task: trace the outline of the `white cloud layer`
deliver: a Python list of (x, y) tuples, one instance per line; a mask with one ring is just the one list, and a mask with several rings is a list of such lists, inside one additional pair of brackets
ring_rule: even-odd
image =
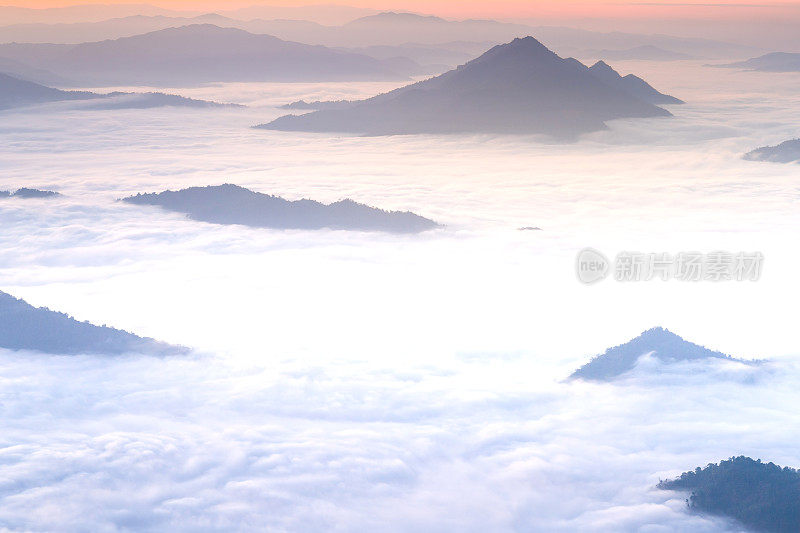
[[(0, 124), (1, 190), (27, 186), (59, 190), (62, 199), (0, 201), (0, 290), (86, 319), (199, 349), (196, 355), (174, 359), (75, 357), (0, 352), (0, 527), (34, 531), (201, 530), (735, 532), (725, 522), (686, 514), (682, 496), (653, 490), (659, 478), (740, 453), (800, 467), (800, 439), (793, 429), (799, 373), (792, 360), (798, 353), (791, 295), (800, 291), (796, 245), (798, 174), (795, 167), (741, 161), (743, 152), (797, 135), (797, 76), (709, 70), (692, 63), (668, 68), (635, 61), (621, 65), (687, 102), (671, 120), (621, 122), (576, 144), (553, 145), (506, 137), (435, 137), (351, 138), (256, 131), (248, 127), (281, 114), (269, 105), (296, 100), (371, 94), (377, 86), (236, 85), (190, 90), (185, 96), (256, 104), (247, 110), (78, 111), (58, 108), (4, 114)], [(280, 232), (196, 223), (174, 214), (113, 202), (128, 194), (228, 182), (287, 197), (334, 201), (344, 197), (388, 209), (409, 209), (448, 225), (447, 229), (415, 237), (339, 232)], [(762, 281), (736, 284), (616, 283), (582, 287), (572, 272), (575, 253), (586, 245), (607, 252), (762, 251), (766, 258)], [(561, 382), (589, 356), (657, 325), (664, 325), (691, 340), (742, 357), (775, 357), (779, 363), (761, 368), (660, 369), (656, 361), (644, 361), (633, 375), (615, 386)], [(543, 232), (517, 232), (520, 226), (540, 226)]]
[(720, 457), (744, 453), (791, 462), (800, 451), (796, 435), (785, 434), (793, 419), (798, 370), (748, 370), (747, 379), (735, 379), (708, 368), (655, 380), (646, 368), (620, 385), (557, 383), (530, 357), (499, 365), (492, 358), (465, 364), (458, 359), (442, 358), (429, 364), (397, 365), (341, 361), (323, 366), (294, 361), (264, 361), (235, 367), (225, 357), (186, 359), (57, 357), (2, 353), (4, 431), (0, 451), (0, 522), (13, 529), (56, 530), (281, 530), (496, 531), (726, 531), (724, 522), (685, 514), (682, 495), (653, 490), (657, 480)]

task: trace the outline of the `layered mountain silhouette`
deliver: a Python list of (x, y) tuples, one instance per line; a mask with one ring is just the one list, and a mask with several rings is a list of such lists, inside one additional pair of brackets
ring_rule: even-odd
[[(407, 44), (409, 35), (413, 35), (416, 42), (432, 44), (456, 41), (470, 41), (502, 43), (514, 38), (536, 35), (551, 48), (567, 54), (594, 49), (627, 49), (643, 46), (653, 46), (688, 54), (701, 54), (705, 57), (741, 57), (756, 52), (757, 48), (707, 39), (687, 38), (658, 34), (640, 34), (620, 32), (603, 32), (557, 26), (532, 26), (492, 20), (447, 20), (442, 18), (405, 13), (384, 12), (355, 20), (324, 36), (328, 40), (324, 44), (335, 42), (339, 44), (361, 42), (371, 44)], [(313, 42), (306, 38), (303, 42)]]
[(83, 91), (66, 91), (48, 87), (0, 73), (0, 110), (54, 102), (77, 101), (85, 102), (84, 107), (96, 109), (139, 109), (168, 106), (201, 108), (230, 106), (230, 104), (222, 104), (161, 93), (132, 93), (114, 92), (105, 94)]
[(661, 327), (657, 327), (646, 331), (634, 339), (624, 344), (609, 349), (604, 353), (595, 357), (589, 362), (573, 373), (570, 378), (594, 381), (611, 381), (633, 369), (641, 357), (648, 354), (666, 364), (684, 361), (693, 361), (715, 359), (743, 362), (723, 353), (711, 350), (685, 340), (679, 336)]
[(282, 40), (268, 35), (259, 35), (232, 28), (222, 28), (212, 24), (196, 24), (112, 40), (71, 45), (12, 44), (0, 45), (0, 56), (74, 80), (84, 86), (113, 86), (126, 85), (183, 86), (214, 82), (263, 82), (365, 80), (400, 80), (409, 78), (406, 72), (397, 72), (403, 66), (394, 61), (383, 61), (367, 56)]
[[(193, 9), (176, 10), (138, 3), (112, 4), (87, 3), (83, 4), (49, 8), (8, 6), (0, 6), (0, 19), (8, 24), (72, 24), (116, 20), (138, 16), (157, 18), (169, 18), (197, 16), (203, 13)], [(328, 24), (340, 24), (359, 17), (379, 12), (375, 9), (361, 8), (339, 5), (258, 5), (219, 11), (217, 17), (226, 16), (242, 20), (264, 19), (307, 20), (314, 20)]]
[(323, 228), (362, 231), (378, 231), (396, 233), (415, 233), (437, 228), (438, 223), (410, 212), (386, 211), (357, 203), (351, 200), (344, 200), (327, 205), (308, 199), (291, 201), (278, 197), (255, 192), (232, 184), (216, 186), (194, 187), (177, 191), (166, 191), (161, 193), (141, 194), (122, 199), (129, 204), (158, 206), (171, 211), (182, 213), (195, 220), (219, 224), (234, 224), (265, 228), (314, 230)]
[(632, 94), (634, 85), (630, 79), (604, 81), (601, 75), (572, 58), (562, 59), (531, 36), (492, 48), (478, 58), (442, 75), (364, 100), (358, 101), (343, 109), (323, 109), (304, 115), (287, 115), (259, 128), (285, 131), (340, 132), (373, 135), (428, 133), (507, 133), (544, 134), (559, 137), (569, 137), (606, 128), (605, 121), (621, 118), (666, 117), (672, 114)]
[(723, 65), (715, 65), (720, 67), (735, 68), (768, 72), (796, 72), (800, 71), (800, 53), (775, 52), (740, 62), (731, 63)]
[(794, 139), (785, 141), (775, 146), (771, 146), (761, 147), (749, 152), (743, 156), (744, 159), (752, 161), (761, 161), (781, 163), (785, 163), (800, 162), (800, 139)]
[[(123, 38), (171, 28), (200, 24), (212, 24), (220, 27), (241, 29), (251, 33), (271, 35), (284, 40), (333, 47), (358, 48), (350, 51), (381, 59), (402, 56), (424, 65), (458, 65), (489, 48), (485, 46), (464, 58), (449, 57), (440, 53), (454, 48), (447, 43), (486, 43), (490, 46), (528, 35), (537, 35), (550, 47), (560, 52), (609, 59), (624, 59), (585, 52), (601, 50), (626, 50), (647, 60), (659, 53), (645, 47), (664, 49), (680, 54), (736, 58), (761, 53), (761, 49), (706, 39), (686, 38), (664, 35), (593, 31), (555, 26), (531, 26), (491, 20), (452, 20), (408, 13), (357, 11), (352, 8), (347, 16), (337, 16), (337, 21), (320, 23), (319, 16), (331, 9), (342, 9), (342, 6), (301, 6), (281, 9), (274, 6), (260, 6), (255, 8), (212, 14), (182, 16), (176, 13), (148, 13), (143, 10), (133, 16), (108, 16), (86, 22), (71, 21), (63, 10), (56, 15), (54, 10), (37, 10), (39, 16), (29, 18), (27, 23), (13, 24), (14, 16), (3, 16), (4, 8), (0, 7), (0, 21), (8, 21), (6, 25), (0, 24), (0, 42), (73, 44)], [(410, 39), (429, 50), (421, 50), (408, 45)], [(42, 17), (46, 11), (54, 12), (49, 21)], [(278, 13), (296, 13), (283, 16)], [(380, 47), (393, 47), (394, 51)]]
[(0, 292), (0, 348), (11, 350), (27, 350), (66, 355), (91, 354), (117, 355), (127, 353), (137, 353), (155, 355), (166, 355), (186, 353), (189, 349), (170, 345), (105, 326), (96, 326), (86, 322), (80, 322), (67, 315), (44, 308), (37, 308), (4, 292)]

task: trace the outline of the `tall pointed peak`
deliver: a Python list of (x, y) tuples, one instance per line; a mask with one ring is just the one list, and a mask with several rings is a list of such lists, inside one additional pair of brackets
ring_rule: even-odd
[(495, 46), (473, 61), (476, 62), (482, 62), (488, 60), (493, 60), (502, 59), (518, 61), (523, 61), (533, 58), (551, 58), (560, 59), (558, 56), (539, 41), (533, 37), (527, 36), (528, 37), (516, 38), (508, 43)]
[(659, 339), (677, 339), (684, 340), (683, 338), (665, 328), (659, 326), (647, 330), (643, 332), (639, 335), (640, 338)]
[(548, 50), (546, 46), (532, 36), (528, 36), (524, 37), (518, 37), (514, 39), (510, 42), (506, 44), (500, 46), (508, 49), (519, 48), (531, 50)]
[(671, 363), (679, 361), (693, 361), (707, 359), (722, 359), (733, 360), (730, 356), (693, 343), (662, 327), (655, 327), (645, 331), (635, 338), (624, 344), (610, 348), (573, 373), (572, 378), (578, 378), (603, 381), (609, 381), (633, 369), (640, 357), (649, 354), (665, 363)]

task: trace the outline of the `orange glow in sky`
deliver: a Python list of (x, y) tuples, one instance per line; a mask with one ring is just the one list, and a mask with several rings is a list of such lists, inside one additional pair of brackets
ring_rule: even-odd
[(480, 16), (501, 18), (520, 17), (608, 17), (621, 18), (662, 17), (701, 18), (705, 17), (722, 18), (734, 18), (752, 16), (753, 11), (768, 11), (773, 13), (788, 10), (797, 12), (800, 6), (796, 0), (775, 0), (761, 4), (752, 0), (726, 0), (722, 2), (706, 2), (627, 0), (584, 0), (572, 2), (554, 1), (506, 0), (489, 1), (483, 0), (253, 0), (36, 0), (0, 0), (0, 4), (32, 8), (64, 7), (72, 5), (145, 3), (168, 9), (205, 12), (224, 11), (256, 5), (291, 6), (334, 4), (383, 10), (399, 10), (438, 15), (453, 18), (463, 18)]

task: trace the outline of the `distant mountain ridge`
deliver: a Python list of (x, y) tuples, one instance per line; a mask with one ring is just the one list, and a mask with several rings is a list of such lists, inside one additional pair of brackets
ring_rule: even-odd
[(25, 199), (40, 198), (54, 198), (60, 196), (60, 193), (53, 191), (43, 190), (28, 188), (20, 188), (13, 192), (5, 190), (0, 190), (0, 199), (5, 198), (21, 198)]
[(714, 66), (729, 68), (739, 68), (743, 69), (767, 72), (800, 72), (800, 53), (774, 52), (744, 61)]
[[(706, 39), (686, 38), (662, 35), (591, 31), (557, 26), (534, 26), (489, 20), (452, 20), (409, 13), (382, 12), (352, 19), (368, 10), (353, 11), (352, 18), (322, 25), (314, 14), (323, 12), (324, 6), (305, 6), (304, 16), (280, 16), (275, 9), (256, 8), (215, 14), (185, 13), (141, 13), (132, 16), (106, 17), (98, 22), (66, 23), (67, 19), (59, 17), (59, 24), (35, 23), (0, 25), (0, 42), (76, 44), (129, 37), (166, 29), (198, 24), (212, 24), (222, 27), (240, 29), (251, 33), (271, 35), (287, 41), (342, 48), (361, 48), (351, 51), (365, 53), (379, 59), (386, 58), (383, 51), (372, 54), (367, 47), (402, 47), (409, 44), (410, 39), (431, 49), (445, 49), (444, 42), (479, 42), (494, 45), (528, 35), (536, 35), (549, 47), (562, 55), (569, 54), (584, 57), (600, 57), (611, 60), (624, 58), (587, 54), (591, 51), (606, 50), (611, 52), (628, 50), (627, 54), (648, 55), (647, 59), (664, 59), (664, 49), (669, 54), (699, 55), (710, 58), (721, 57), (735, 58), (763, 53), (761, 49)], [(430, 60), (413, 52), (401, 52), (390, 57), (404, 56), (426, 65), (439, 64), (452, 67), (474, 57)]]
[(11, 350), (26, 350), (65, 355), (88, 354), (117, 355), (128, 353), (137, 353), (155, 355), (170, 355), (188, 353), (187, 348), (167, 344), (105, 326), (96, 326), (86, 322), (80, 322), (67, 315), (44, 308), (37, 308), (4, 292), (0, 292), (0, 348)]
[(289, 115), (256, 127), (285, 131), (334, 132), (374, 135), (433, 133), (496, 133), (541, 134), (557, 137), (569, 137), (606, 128), (605, 121), (621, 118), (669, 117), (671, 113), (632, 94), (643, 89), (639, 83), (632, 89), (631, 78), (607, 81), (575, 59), (562, 59), (531, 36), (494, 47), (476, 59), (444, 74), (364, 100), (354, 102), (342, 109), (323, 109), (304, 115)]
[(589, 362), (571, 374), (570, 379), (581, 379), (593, 381), (610, 381), (633, 369), (641, 357), (650, 354), (664, 363), (673, 363), (681, 361), (694, 361), (712, 359), (743, 362), (723, 353), (711, 350), (685, 340), (679, 336), (661, 327), (657, 327), (644, 332), (639, 336), (624, 344), (610, 348), (602, 354), (596, 356)]
[(0, 72), (0, 110), (9, 109), (53, 102), (86, 102), (88, 107), (96, 109), (137, 109), (167, 106), (205, 108), (214, 107), (242, 107), (231, 104), (222, 104), (161, 93), (134, 93), (114, 92), (105, 94), (83, 91), (66, 91), (48, 87), (32, 82), (19, 79)]
[[(139, 16), (181, 18), (204, 16), (204, 12), (196, 9), (172, 10), (145, 4), (128, 3), (115, 5), (107, 4), (85, 3), (63, 7), (41, 8), (31, 8), (11, 6), (0, 7), (0, 19), (11, 25), (30, 24), (69, 24), (94, 23), (108, 20)], [(222, 16), (247, 20), (267, 18), (276, 19), (311, 20), (327, 24), (343, 24), (359, 17), (377, 13), (376, 9), (352, 7), (344, 5), (325, 5), (319, 4), (294, 6), (290, 5), (253, 5), (246, 7), (220, 11), (218, 16)]]
[(410, 212), (386, 211), (345, 199), (328, 205), (308, 199), (290, 201), (279, 197), (256, 192), (231, 184), (217, 186), (193, 187), (177, 191), (166, 191), (159, 193), (141, 194), (121, 199), (128, 204), (159, 206), (170, 211), (182, 213), (195, 220), (218, 224), (233, 224), (275, 229), (294, 229), (311, 230), (326, 229), (361, 231), (378, 231), (394, 233), (416, 233), (440, 227), (434, 221)]
[(758, 148), (747, 153), (743, 156), (744, 160), (784, 163), (800, 162), (800, 139), (791, 139), (774, 146), (767, 146)]
[(775, 146), (763, 146), (746, 153), (742, 158), (748, 161), (766, 161), (772, 163), (800, 163), (800, 139), (793, 139), (783, 142)]
[(408, 61), (379, 60), (369, 56), (287, 41), (269, 35), (255, 34), (233, 28), (224, 28), (211, 24), (195, 24), (111, 40), (70, 45), (0, 44), (0, 56), (79, 82), (83, 86), (190, 86), (213, 82), (293, 82), (406, 80), (409, 74), (398, 69), (417, 70), (420, 66)]

